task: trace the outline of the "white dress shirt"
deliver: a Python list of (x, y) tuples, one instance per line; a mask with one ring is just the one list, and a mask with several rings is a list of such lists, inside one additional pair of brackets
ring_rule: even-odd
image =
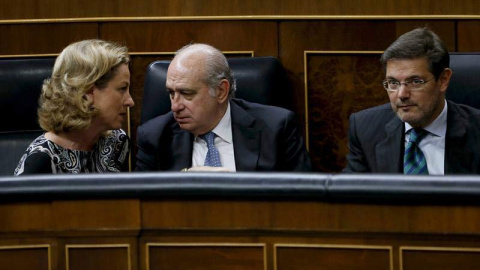
[[(222, 167), (228, 168), (230, 171), (235, 172), (236, 170), (234, 154), (233, 141), (231, 122), (230, 103), (228, 103), (227, 109), (223, 117), (216, 127), (212, 130), (216, 135), (214, 141), (214, 143), (219, 152)], [(208, 150), (206, 142), (198, 136), (196, 136), (193, 143), (192, 166), (194, 167), (199, 166), (203, 166)]]
[[(431, 124), (424, 128), (429, 133), (420, 141), (419, 146), (423, 153), (426, 159), (428, 171), (430, 175), (444, 175), (445, 153), (445, 143), (447, 124), (447, 103), (445, 100), (445, 105), (441, 113)], [(405, 148), (407, 144), (409, 139), (409, 135), (408, 131), (413, 128), (411, 125), (405, 122)]]

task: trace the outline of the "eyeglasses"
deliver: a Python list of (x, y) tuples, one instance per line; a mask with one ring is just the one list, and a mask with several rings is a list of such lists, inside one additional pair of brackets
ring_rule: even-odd
[(402, 83), (405, 87), (409, 87), (409, 90), (414, 91), (418, 91), (423, 89), (425, 84), (430, 81), (434, 79), (434, 77), (427, 80), (421, 79), (416, 79), (408, 80), (404, 82), (400, 82), (395, 80), (387, 80), (382, 82), (383, 85), (385, 89), (389, 92), (394, 92), (398, 91), (401, 87)]

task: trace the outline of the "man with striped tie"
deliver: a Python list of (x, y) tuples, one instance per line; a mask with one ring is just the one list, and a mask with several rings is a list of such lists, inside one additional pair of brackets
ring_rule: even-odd
[(343, 172), (364, 172), (443, 175), (448, 174), (480, 174), (480, 110), (446, 101), (445, 96), (452, 74), (449, 65), (449, 54), (445, 45), (436, 34), (426, 28), (417, 28), (401, 36), (386, 49), (380, 59), (385, 71), (384, 87), (390, 100), (390, 104), (386, 104), (352, 114), (349, 121), (349, 153), (347, 157), (348, 163)]

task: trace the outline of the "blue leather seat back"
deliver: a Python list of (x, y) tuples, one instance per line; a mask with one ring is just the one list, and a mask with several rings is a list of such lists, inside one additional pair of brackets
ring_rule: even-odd
[(457, 103), (468, 105), (480, 109), (480, 53), (450, 53), (450, 68), (452, 69), (453, 73), (446, 95), (447, 99)]
[(23, 154), (30, 143), (43, 132), (39, 126), (37, 116), (38, 101), (43, 80), (51, 76), (52, 69), (56, 58), (50, 57), (48, 58), (10, 59), (0, 59), (0, 113), (3, 117), (2, 125), (0, 125), (0, 175), (13, 175), (14, 170)]

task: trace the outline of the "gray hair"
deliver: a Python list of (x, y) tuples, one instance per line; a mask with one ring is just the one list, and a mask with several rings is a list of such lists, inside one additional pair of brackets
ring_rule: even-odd
[(393, 59), (410, 59), (422, 57), (427, 59), (429, 66), (429, 71), (434, 75), (436, 80), (437, 80), (443, 71), (447, 68), (449, 68), (449, 63), (450, 59), (448, 51), (445, 45), (441, 40), (434, 32), (427, 28), (418, 28), (402, 35), (387, 48), (382, 55), (380, 60), (385, 70), (386, 70), (387, 61)]
[(205, 64), (204, 76), (203, 80), (208, 86), (210, 91), (209, 92), (211, 96), (216, 96), (215, 90), (222, 80), (225, 79), (229, 82), (230, 86), (229, 93), (229, 98), (234, 97), (236, 90), (236, 80), (233, 73), (230, 68), (227, 60), (223, 53), (219, 50), (212, 46), (207, 44), (197, 43), (193, 43), (185, 46), (180, 49), (176, 52), (175, 57), (176, 57), (191, 51), (199, 50), (206, 55), (204, 64)]

